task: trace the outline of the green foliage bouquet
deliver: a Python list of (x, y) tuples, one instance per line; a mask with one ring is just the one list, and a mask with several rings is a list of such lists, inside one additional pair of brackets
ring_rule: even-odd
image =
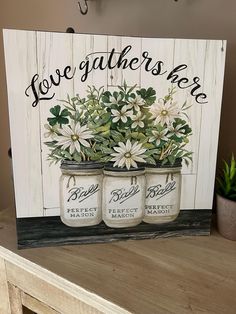
[(134, 86), (130, 87), (124, 82), (123, 86), (118, 86), (116, 91), (106, 91), (102, 88), (88, 87), (86, 98), (74, 97), (62, 101), (63, 109), (59, 104), (49, 110), (53, 116), (48, 118), (48, 124), (44, 125), (47, 130), (45, 136), (51, 139), (45, 143), (50, 149), (49, 160), (56, 162), (65, 159), (79, 161), (89, 161), (112, 162), (114, 167), (127, 168), (137, 168), (139, 163), (156, 164), (161, 162), (162, 165), (169, 163), (173, 165), (177, 159), (182, 159), (188, 162), (191, 158), (192, 153), (185, 149), (188, 139), (191, 134), (191, 128), (187, 122), (188, 118), (185, 112), (188, 108), (185, 102), (180, 109), (174, 99), (175, 90), (171, 89), (165, 97), (157, 100), (156, 91), (151, 87), (138, 89)]
[(128, 87), (125, 81), (123, 86), (118, 86), (118, 89), (112, 93), (109, 91), (104, 92), (102, 99), (107, 111), (110, 115), (110, 129), (109, 144), (110, 152), (109, 161), (113, 162), (113, 166), (117, 166), (121, 168), (125, 167), (129, 169), (132, 167), (137, 168), (139, 163), (145, 163), (147, 158), (147, 149), (144, 145), (149, 141), (145, 134), (145, 130), (148, 124), (149, 116), (147, 108), (156, 100), (156, 91), (152, 88), (135, 90), (136, 86)]
[(185, 102), (180, 108), (174, 100), (175, 89), (170, 89), (167, 95), (163, 98), (161, 98), (149, 107), (149, 112), (151, 115), (146, 131), (145, 135), (149, 138), (147, 148), (149, 149), (147, 153), (149, 157), (149, 163), (154, 164), (158, 162), (163, 165), (168, 163), (172, 165), (179, 159), (185, 160), (187, 166), (192, 158), (192, 152), (188, 151), (185, 147), (188, 143), (192, 130), (187, 121), (189, 120), (186, 111), (189, 108)]
[(85, 98), (81, 98), (77, 95), (71, 99), (68, 95), (67, 100), (61, 100), (63, 109), (59, 104), (51, 108), (50, 112), (53, 116), (47, 119), (49, 124), (44, 125), (47, 132), (43, 135), (51, 140), (44, 143), (49, 147), (50, 151), (48, 158), (52, 163), (56, 163), (62, 160), (73, 160), (78, 162), (85, 161), (105, 161), (107, 153), (100, 144), (102, 142), (105, 146), (106, 138), (108, 135), (109, 124), (108, 123), (110, 116), (106, 111), (101, 102), (101, 98), (104, 90), (101, 88), (97, 90), (94, 86), (92, 87), (88, 86), (87, 94)]

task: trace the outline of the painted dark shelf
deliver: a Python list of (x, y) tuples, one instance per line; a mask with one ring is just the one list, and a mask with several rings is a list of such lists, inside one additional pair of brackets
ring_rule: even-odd
[(176, 236), (195, 235), (209, 235), (212, 210), (182, 210), (176, 220), (172, 222), (163, 224), (152, 224), (142, 223), (137, 226), (133, 227), (117, 229), (108, 227), (102, 222), (98, 225), (90, 227), (68, 227), (61, 222), (60, 217), (48, 217), (26, 218), (17, 218), (18, 245), (18, 249), (38, 247), (63, 245), (80, 244), (97, 243), (117, 241), (120, 240), (141, 239)]

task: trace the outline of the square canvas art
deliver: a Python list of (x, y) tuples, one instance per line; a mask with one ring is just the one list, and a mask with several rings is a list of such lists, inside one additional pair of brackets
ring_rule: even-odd
[(138, 239), (186, 235), (209, 235), (214, 185), (226, 47), (225, 40), (167, 39), (60, 33), (16, 30), (4, 30), (4, 41), (14, 181), (18, 239), (19, 248), (67, 244), (103, 242), (125, 239)]

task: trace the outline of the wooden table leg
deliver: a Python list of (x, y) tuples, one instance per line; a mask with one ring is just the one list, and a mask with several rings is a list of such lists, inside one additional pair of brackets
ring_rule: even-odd
[(23, 311), (21, 297), (21, 293), (20, 289), (13, 285), (8, 282), (8, 287), (10, 303), (11, 313), (18, 314), (23, 314)]
[(4, 260), (0, 258), (0, 313), (11, 314), (9, 296), (8, 287), (6, 273), (5, 262)]

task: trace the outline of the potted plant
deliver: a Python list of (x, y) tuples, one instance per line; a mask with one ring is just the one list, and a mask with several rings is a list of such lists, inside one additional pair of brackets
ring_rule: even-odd
[(103, 195), (103, 220), (109, 226), (114, 228), (129, 227), (134, 226), (141, 223), (144, 215), (146, 182), (144, 165), (147, 159), (145, 144), (149, 141), (145, 134), (145, 128), (147, 124), (146, 107), (155, 101), (155, 92), (152, 88), (140, 90), (136, 89), (136, 86), (128, 87), (125, 81), (122, 86), (118, 86), (117, 90), (112, 93), (109, 91), (104, 92), (102, 99), (110, 116), (110, 129), (108, 150), (110, 150), (108, 156), (110, 163), (107, 163), (104, 168)]
[(189, 125), (186, 110), (189, 108), (185, 102), (180, 108), (174, 100), (175, 89), (170, 89), (164, 98), (159, 98), (155, 103), (150, 106), (147, 114), (150, 118), (146, 130), (146, 136), (150, 140), (144, 145), (148, 149), (146, 153), (148, 155), (146, 169), (146, 177), (147, 181), (146, 194), (146, 201), (144, 221), (148, 223), (160, 223), (169, 222), (175, 220), (180, 211), (181, 183), (181, 175), (182, 161), (185, 161), (187, 165), (192, 159), (192, 152), (188, 151), (185, 147), (189, 141), (189, 137), (192, 131)]
[(217, 178), (217, 219), (218, 229), (221, 234), (225, 237), (231, 240), (236, 240), (236, 164), (235, 159), (233, 153), (232, 155), (231, 160), (228, 164), (225, 160), (224, 163), (224, 167), (221, 174)]
[(72, 98), (68, 97), (67, 100), (62, 100), (62, 105), (56, 105), (49, 110), (52, 116), (48, 118), (48, 124), (45, 125), (46, 132), (45, 135), (49, 140), (45, 143), (49, 148), (48, 160), (52, 163), (56, 163), (61, 162), (61, 167), (62, 174), (60, 180), (60, 202), (61, 218), (62, 222), (69, 226), (78, 227), (95, 225), (100, 223), (102, 219), (102, 183), (103, 175), (102, 171), (103, 165), (106, 155), (103, 149), (106, 145), (106, 141), (107, 131), (109, 127), (109, 117), (101, 104), (101, 96), (103, 92), (102, 87), (98, 90), (94, 87), (88, 87), (86, 98), (82, 98), (78, 95)]

